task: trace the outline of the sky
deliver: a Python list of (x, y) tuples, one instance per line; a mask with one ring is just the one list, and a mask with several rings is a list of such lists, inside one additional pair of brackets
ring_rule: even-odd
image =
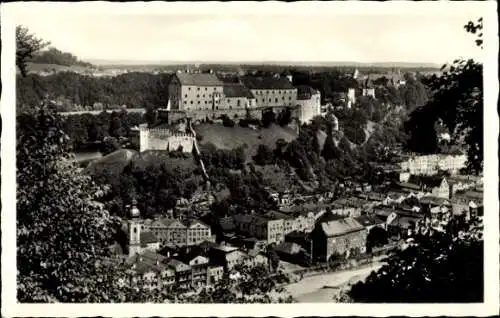
[(355, 10), (336, 12), (333, 8), (321, 12), (268, 10), (263, 14), (256, 10), (186, 10), (173, 14), (167, 10), (131, 11), (79, 10), (77, 6), (67, 6), (58, 8), (41, 6), (35, 10), (16, 10), (14, 23), (24, 25), (39, 37), (49, 41), (58, 49), (69, 52), (86, 61), (124, 61), (132, 63), (153, 62), (263, 62), (269, 61), (292, 62), (414, 62), (443, 64), (459, 57), (477, 57), (480, 51), (474, 44), (474, 37), (466, 33), (462, 25), (481, 16), (481, 11), (455, 10), (408, 10), (402, 13), (392, 10), (377, 10), (369, 15), (366, 10)]

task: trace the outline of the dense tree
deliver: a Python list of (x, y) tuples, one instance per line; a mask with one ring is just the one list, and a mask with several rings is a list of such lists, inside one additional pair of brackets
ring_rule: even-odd
[(30, 33), (29, 29), (23, 26), (16, 26), (16, 65), (19, 69), (20, 72), (23, 77), (27, 76), (28, 71), (27, 67), (28, 65), (27, 63), (32, 59), (34, 54), (39, 51), (45, 47), (50, 44), (41, 39), (36, 37), (34, 34)]
[(253, 159), (257, 165), (265, 165), (272, 164), (274, 161), (274, 154), (272, 149), (265, 145), (262, 145), (262, 144), (258, 146), (256, 154), (253, 158)]
[(350, 297), (356, 302), (430, 302), (434, 303), (451, 302), (483, 302), (483, 252), (482, 223), (478, 220), (472, 220), (468, 224), (457, 218), (452, 220), (445, 228), (443, 233), (425, 226), (414, 235), (408, 246), (398, 251), (388, 259), (387, 264), (369, 276), (365, 282), (354, 285), (349, 292)]
[(30, 74), (25, 77), (18, 76), (16, 88), (18, 93), (17, 104), (18, 111), (24, 111), (34, 105), (38, 105), (46, 92), (50, 92), (50, 96), (59, 103), (58, 111), (66, 111), (98, 110), (107, 109), (116, 109), (126, 104), (128, 108), (139, 108), (144, 107), (153, 109), (166, 107), (168, 103), (167, 87), (171, 74), (154, 74), (143, 72), (132, 72), (112, 77), (95, 77), (69, 72), (61, 72), (53, 75), (43, 76), (35, 74)]
[(78, 60), (78, 58), (70, 53), (63, 52), (53, 47), (51, 47), (45, 51), (37, 52), (37, 54), (34, 54), (31, 60), (34, 63), (53, 64), (67, 66), (74, 66), (72, 65), (87, 67), (92, 67), (92, 64)]
[[(97, 186), (89, 177), (83, 175), (68, 162), (70, 146), (68, 138), (63, 131), (62, 120), (45, 106), (35, 115), (23, 115), (17, 118), (17, 228), (18, 300), (22, 302), (86, 302), (119, 301), (115, 298), (120, 294), (116, 279), (121, 275), (114, 275), (117, 267), (113, 261), (107, 261), (109, 255), (107, 247), (112, 241), (118, 223), (104, 210), (95, 201), (107, 191), (106, 187)], [(123, 297), (128, 297), (128, 292), (124, 290)]]
[(371, 251), (373, 247), (383, 246), (384, 245), (388, 243), (388, 236), (387, 231), (380, 227), (376, 226), (371, 229), (368, 234), (367, 239), (367, 251)]
[(262, 123), (263, 127), (267, 128), (268, 127), (276, 121), (276, 117), (275, 113), (271, 110), (267, 110), (269, 111), (264, 111), (262, 117)]
[[(428, 83), (433, 93), (430, 102), (421, 109), (417, 109), (417, 115), (412, 115), (408, 127), (412, 137), (410, 147), (422, 144), (432, 141), (431, 148), (435, 147), (434, 137), (435, 133), (434, 123), (440, 118), (451, 133), (453, 142), (460, 144), (464, 143), (467, 148), (469, 170), (476, 173), (482, 172), (483, 162), (483, 93), (482, 64), (471, 59), (463, 60), (454, 60), (453, 65), (443, 67), (444, 73), (439, 77), (435, 77)], [(482, 19), (478, 19), (477, 23), (469, 22), (465, 27), (466, 31), (478, 35), (477, 44), (482, 47)], [(422, 134), (424, 125), (427, 129), (433, 131)], [(419, 134), (423, 139), (419, 140)]]

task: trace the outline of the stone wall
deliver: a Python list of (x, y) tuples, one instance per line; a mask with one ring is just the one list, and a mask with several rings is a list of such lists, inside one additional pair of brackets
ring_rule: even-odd
[(192, 134), (188, 133), (173, 133), (167, 129), (153, 129), (141, 128), (140, 133), (140, 152), (148, 150), (158, 150), (175, 151), (182, 147), (182, 151), (188, 153), (192, 152), (195, 138)]

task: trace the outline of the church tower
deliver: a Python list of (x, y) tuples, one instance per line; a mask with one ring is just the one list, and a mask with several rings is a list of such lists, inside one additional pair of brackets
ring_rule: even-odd
[(130, 212), (130, 217), (128, 223), (129, 245), (129, 256), (132, 256), (136, 254), (140, 253), (141, 249), (140, 240), (141, 228), (140, 211), (136, 206), (136, 202), (137, 201), (133, 200)]

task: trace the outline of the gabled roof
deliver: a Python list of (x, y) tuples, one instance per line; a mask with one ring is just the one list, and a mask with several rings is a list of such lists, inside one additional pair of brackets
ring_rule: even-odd
[(286, 78), (264, 77), (258, 77), (246, 76), (241, 79), (247, 88), (252, 89), (257, 89), (257, 90), (261, 89), (265, 90), (272, 89), (294, 89), (294, 87), (290, 81)]
[(165, 219), (161, 219), (161, 221), (166, 227), (173, 228), (183, 228), (187, 227), (179, 220), (175, 219), (163, 218)]
[(365, 227), (352, 218), (348, 217), (343, 219), (326, 222), (321, 223), (321, 227), (326, 235), (330, 237), (342, 235), (349, 233), (363, 230)]
[(192, 86), (223, 86), (223, 82), (218, 79), (216, 75), (212, 74), (202, 73), (177, 73), (175, 76), (180, 80), (181, 85)]
[(179, 255), (175, 256), (174, 259), (178, 260), (186, 264), (188, 264), (193, 260), (198, 257), (199, 257), (203, 258), (208, 264), (208, 259), (200, 254), (198, 251), (193, 250), (188, 253), (179, 253)]
[(431, 187), (439, 187), (445, 178), (444, 177), (434, 176), (411, 176), (409, 181), (412, 183), (417, 184), (422, 184)]
[(171, 267), (175, 269), (174, 270), (178, 272), (181, 271), (185, 271), (190, 270), (190, 266), (178, 260), (174, 259), (170, 259), (167, 264)]
[(186, 227), (191, 228), (198, 224), (204, 227), (210, 227), (201, 221), (197, 219), (186, 219), (182, 221)]
[(241, 84), (224, 84), (223, 89), (224, 95), (229, 98), (243, 97), (248, 98), (254, 98), (253, 94), (251, 92), (248, 88)]

